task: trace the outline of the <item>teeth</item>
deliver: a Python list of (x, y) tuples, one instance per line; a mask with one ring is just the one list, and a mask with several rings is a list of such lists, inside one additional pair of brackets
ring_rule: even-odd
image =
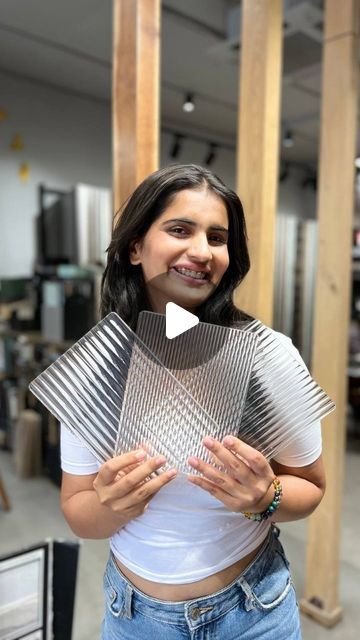
[(206, 277), (206, 273), (202, 272), (195, 271), (183, 268), (177, 268), (176, 270), (180, 273), (194, 278), (201, 279), (205, 279)]

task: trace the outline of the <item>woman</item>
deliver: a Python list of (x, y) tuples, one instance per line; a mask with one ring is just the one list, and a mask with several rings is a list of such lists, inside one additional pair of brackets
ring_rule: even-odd
[[(189, 454), (189, 476), (180, 475), (176, 469), (161, 471), (166, 459), (162, 457), (149, 459), (144, 451), (132, 451), (113, 458), (101, 466), (73, 435), (62, 429), (62, 452), (63, 480), (61, 497), (63, 513), (74, 532), (84, 538), (110, 538), (111, 553), (104, 577), (106, 609), (102, 635), (103, 640), (121, 639), (168, 640), (190, 639), (252, 640), (256, 638), (297, 640), (301, 637), (298, 608), (286, 558), (273, 523), (305, 518), (317, 507), (324, 493), (325, 483), (321, 452), (320, 424), (316, 424), (305, 434), (300, 434), (270, 463), (259, 452), (229, 434), (221, 443), (207, 436), (202, 443), (220, 464), (213, 466)], [(166, 302), (172, 301), (197, 315), (203, 321), (232, 327), (246, 318), (232, 303), (232, 293), (249, 269), (245, 222), (240, 198), (208, 170), (194, 165), (177, 165), (162, 169), (149, 176), (130, 197), (114, 230), (102, 283), (102, 316), (114, 310), (135, 330), (138, 313), (144, 309), (164, 314)], [(285, 335), (275, 334), (299, 360), (299, 355)], [(201, 473), (194, 476), (191, 467)]]

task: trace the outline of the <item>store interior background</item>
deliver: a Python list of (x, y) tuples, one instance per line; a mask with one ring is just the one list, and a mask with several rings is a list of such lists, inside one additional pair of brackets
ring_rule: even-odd
[[(38, 410), (25, 390), (28, 382), (97, 320), (97, 293), (111, 229), (111, 187), (112, 181), (111, 122), (112, 0), (26, 0), (0, 0), (0, 368), (1, 402), (0, 443), (1, 475), (12, 507), (8, 512), (0, 504), (0, 526), (8, 535), (1, 537), (0, 554), (45, 538), (73, 536), (61, 518), (58, 502), (59, 473), (57, 427), (41, 412), (41, 460), (27, 468), (17, 447), (16, 429), (23, 409)], [(284, 0), (285, 16), (274, 311), (274, 327), (292, 337), (308, 365), (311, 366), (312, 301), (316, 260), (316, 197), (321, 97), (322, 0)], [(235, 189), (235, 178), (240, 2), (228, 0), (162, 0), (161, 115), (161, 166), (174, 162), (205, 164)], [(342, 570), (353, 572), (340, 586), (345, 619), (331, 632), (304, 618), (304, 638), (353, 637), (350, 630), (359, 619), (354, 596), (343, 586), (360, 576), (360, 556), (355, 554), (355, 522), (360, 523), (358, 508), (360, 437), (360, 391), (360, 341), (359, 337), (360, 271), (360, 178), (356, 174), (354, 216), (351, 326), (349, 330), (349, 397), (346, 478)], [(82, 224), (72, 256), (64, 255), (63, 264), (76, 263), (71, 269), (58, 266), (55, 254), (46, 261), (37, 247), (40, 184), (47, 189), (74, 194), (74, 219)], [(84, 541), (81, 550), (73, 637), (79, 640), (96, 638), (102, 608), (100, 578), (106, 555), (106, 542)], [(292, 523), (283, 529), (291, 548), (295, 579), (302, 590), (307, 523)], [(76, 303), (85, 316), (78, 325), (66, 321), (64, 308), (56, 302), (59, 291), (68, 295), (70, 314)], [(45, 209), (53, 207), (59, 197), (51, 193), (44, 196)], [(186, 113), (182, 106), (189, 93), (195, 109)], [(57, 282), (59, 289), (46, 289), (48, 282)]]

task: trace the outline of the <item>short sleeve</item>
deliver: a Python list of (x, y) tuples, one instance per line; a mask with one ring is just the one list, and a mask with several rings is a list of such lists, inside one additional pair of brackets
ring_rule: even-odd
[(78, 437), (62, 424), (61, 427), (61, 466), (62, 470), (68, 473), (76, 475), (89, 475), (98, 472), (99, 467), (101, 466), (99, 461), (95, 457), (82, 443)]
[[(304, 430), (301, 430), (292, 440), (289, 444), (282, 448), (280, 452), (273, 459), (283, 465), (293, 467), (301, 467), (309, 465), (317, 460), (321, 454), (322, 448), (321, 421), (317, 421)], [(292, 343), (291, 339), (280, 333), (274, 332), (283, 345), (294, 358), (299, 361), (306, 370), (307, 368), (299, 352)]]

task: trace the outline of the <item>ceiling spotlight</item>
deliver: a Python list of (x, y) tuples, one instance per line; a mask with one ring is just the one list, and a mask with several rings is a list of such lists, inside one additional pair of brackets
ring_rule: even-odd
[(182, 142), (184, 138), (185, 137), (181, 134), (174, 134), (174, 137), (172, 146), (170, 152), (170, 156), (172, 159), (176, 159), (180, 154), (182, 147)]
[(301, 186), (304, 188), (310, 187), (311, 188), (316, 192), (317, 188), (317, 175), (316, 173), (312, 173), (308, 175), (307, 175), (302, 182)]
[(284, 182), (288, 177), (289, 173), (288, 166), (285, 164), (281, 164), (280, 169), (279, 175), (279, 179), (280, 183)]
[(282, 141), (283, 147), (288, 148), (290, 148), (294, 146), (294, 138), (292, 133), (289, 129), (285, 134)]
[(183, 111), (187, 112), (188, 113), (193, 112), (195, 108), (194, 97), (192, 93), (187, 93), (182, 107)]
[(208, 153), (207, 154), (205, 158), (204, 162), (206, 166), (210, 166), (214, 161), (216, 157), (216, 153), (218, 148), (218, 145), (214, 143), (209, 143)]

